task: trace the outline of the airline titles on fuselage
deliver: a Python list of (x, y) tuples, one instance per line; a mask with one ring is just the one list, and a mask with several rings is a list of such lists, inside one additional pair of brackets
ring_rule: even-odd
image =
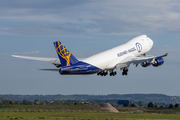
[(136, 51), (136, 48), (134, 46), (133, 48), (123, 51), (117, 54), (118, 57), (120, 57), (126, 54)]

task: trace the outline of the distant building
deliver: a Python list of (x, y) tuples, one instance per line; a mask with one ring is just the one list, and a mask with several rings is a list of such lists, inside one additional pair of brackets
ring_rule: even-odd
[(126, 103), (130, 104), (129, 103), (129, 100), (118, 100), (118, 105), (121, 106), (125, 104)]
[(85, 105), (83, 104), (89, 105), (91, 103), (87, 102), (81, 102), (81, 105)]

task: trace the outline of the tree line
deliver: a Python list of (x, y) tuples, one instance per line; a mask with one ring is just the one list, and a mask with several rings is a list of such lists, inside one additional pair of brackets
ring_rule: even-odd
[(84, 100), (69, 100), (71, 99), (67, 100), (61, 99), (46, 101), (48, 100), (44, 100), (36, 99), (32, 101), (24, 100), (20, 101), (22, 100), (16, 100), (5, 98), (1, 98), (0, 101), (0, 105), (74, 105), (83, 104), (96, 103), (95, 101), (91, 100), (88, 101)]
[[(41, 100), (37, 98), (36, 99), (31, 101), (25, 100), (16, 100), (5, 98), (0, 98), (0, 105), (77, 105), (90, 104), (105, 103), (109, 103), (114, 106), (119, 106), (117, 100), (75, 100), (67, 99), (69, 100), (59, 99), (52, 100), (46, 101), (48, 100)], [(161, 108), (165, 107), (166, 108), (170, 108), (179, 107), (179, 104), (177, 103), (173, 105), (174, 104), (157, 103), (149, 102), (147, 105), (145, 102), (141, 100), (141, 101), (136, 102), (130, 101), (130, 104), (125, 103), (123, 106), (126, 107), (141, 107), (156, 108), (160, 107)]]
[(63, 95), (59, 94), (55, 95), (16, 95), (10, 94), (8, 95), (0, 95), (0, 98), (7, 98), (15, 100), (21, 100), (21, 101), (25, 100), (32, 101), (36, 99), (37, 98), (41, 100), (45, 100), (48, 101), (57, 99), (61, 99), (68, 100), (68, 99), (75, 100), (128, 100), (137, 102), (141, 100), (145, 102), (146, 104), (150, 102), (150, 101), (158, 103), (165, 103), (169, 104), (171, 103), (175, 104), (176, 103), (180, 103), (180, 96), (169, 96), (162, 94), (117, 94), (99, 95), (83, 95), (79, 94), (71, 95)]
[[(149, 102), (146, 107), (151, 108), (171, 108), (169, 109), (174, 108), (178, 108), (179, 106), (179, 104), (177, 103), (173, 105), (172, 103), (168, 105), (167, 103), (166, 106), (158, 105), (157, 103), (153, 104), (153, 102)], [(137, 107), (138, 105), (134, 103), (129, 103), (131, 104), (125, 103), (124, 103), (123, 107)], [(141, 102), (142, 102), (142, 101), (141, 100)], [(144, 107), (145, 107), (145, 106), (144, 105)]]

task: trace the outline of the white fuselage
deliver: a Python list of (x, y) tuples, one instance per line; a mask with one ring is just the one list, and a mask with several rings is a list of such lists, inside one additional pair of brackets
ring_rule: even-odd
[(140, 35), (142, 36), (139, 36), (122, 45), (116, 47), (100, 53), (87, 58), (81, 61), (88, 63), (97, 67), (103, 70), (107, 70), (114, 69), (115, 66), (120, 63), (126, 58), (129, 56), (140, 56), (147, 53), (152, 47), (153, 46), (153, 42), (150, 38), (145, 35)]

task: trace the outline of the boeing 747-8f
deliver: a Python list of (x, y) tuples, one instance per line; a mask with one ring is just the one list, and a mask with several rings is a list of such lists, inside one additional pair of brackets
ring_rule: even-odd
[(163, 56), (164, 57), (168, 55), (168, 53), (158, 56), (153, 56), (145, 57), (146, 53), (150, 51), (153, 46), (153, 42), (150, 38), (145, 35), (142, 35), (135, 38), (124, 44), (108, 50), (100, 53), (81, 60), (78, 60), (63, 44), (59, 41), (54, 42), (55, 49), (57, 53), (59, 59), (55, 58), (49, 58), (33, 57), (25, 56), (11, 55), (14, 57), (22, 58), (27, 59), (44, 61), (48, 61), (56, 66), (59, 69), (39, 69), (42, 70), (57, 71), (62, 75), (80, 75), (95, 74), (103, 76), (105, 76), (109, 73), (110, 76), (113, 76), (117, 74), (117, 72), (113, 70), (118, 69), (123, 70), (122, 75), (127, 75), (129, 66), (132, 64), (136, 65), (136, 68), (140, 63), (142, 67), (147, 67), (151, 65), (155, 67), (157, 67), (163, 64), (164, 62)]

